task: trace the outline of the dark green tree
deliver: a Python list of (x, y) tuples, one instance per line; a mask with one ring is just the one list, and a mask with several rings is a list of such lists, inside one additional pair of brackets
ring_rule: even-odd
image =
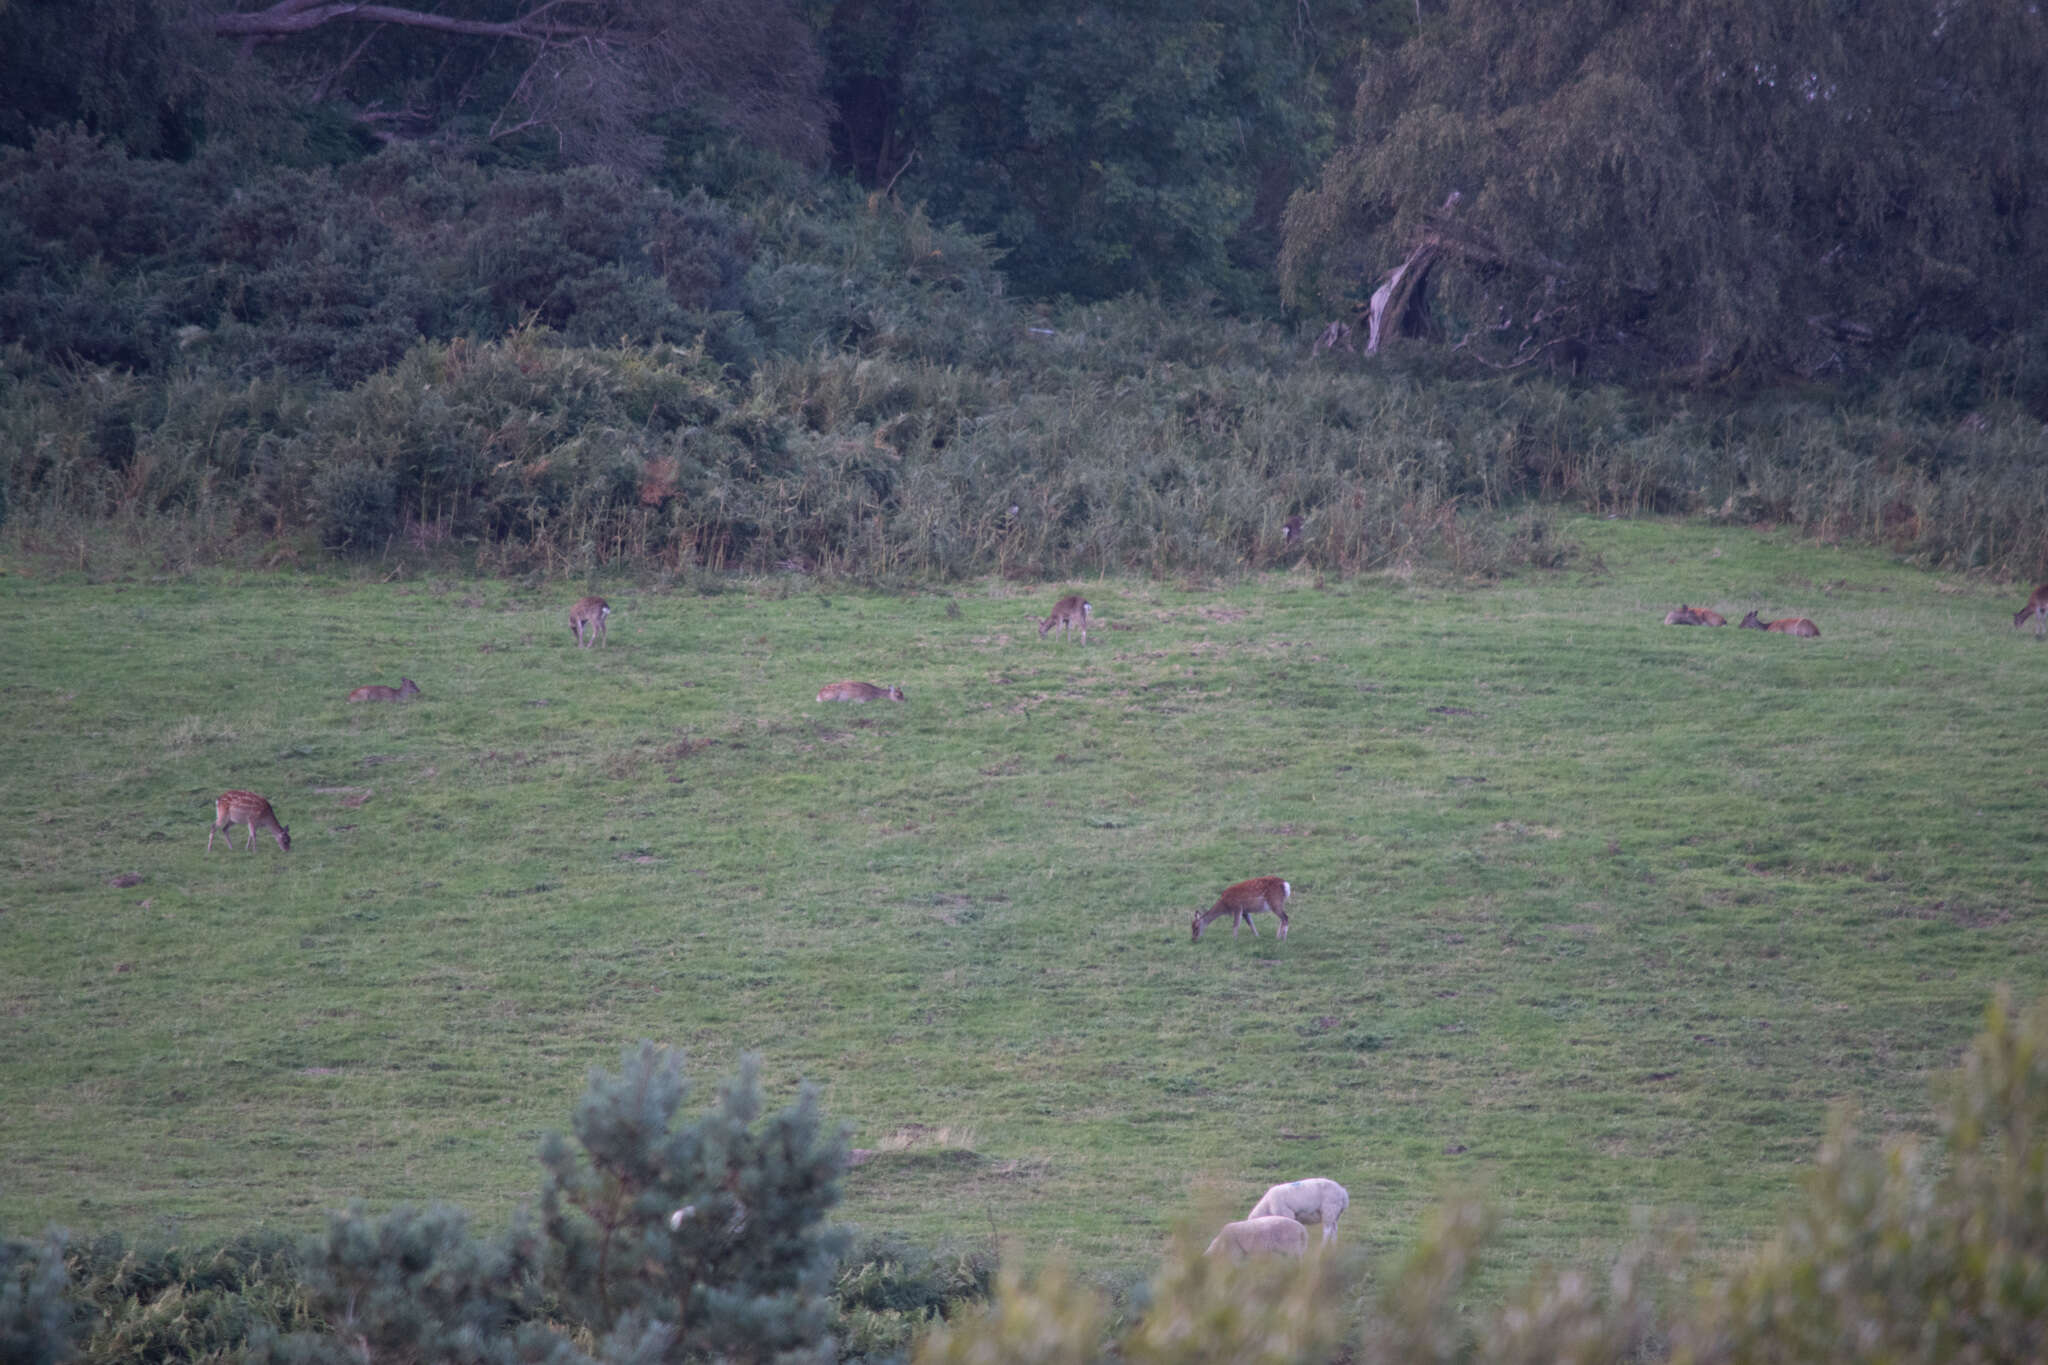
[[(439, 1205), (372, 1218), (357, 1209), (333, 1217), (326, 1238), (306, 1255), (305, 1284), (327, 1334), (297, 1333), (260, 1342), (251, 1359), (282, 1365), (438, 1361), (501, 1365), (643, 1365), (682, 1360), (832, 1361), (830, 1288), (848, 1239), (826, 1223), (845, 1158), (843, 1133), (827, 1132), (812, 1089), (779, 1114), (762, 1118), (757, 1060), (747, 1056), (712, 1108), (694, 1123), (677, 1121), (689, 1091), (677, 1053), (644, 1043), (626, 1052), (619, 1075), (595, 1071), (572, 1119), (572, 1136), (546, 1139), (540, 1229), (521, 1217), (502, 1240), (477, 1238), (460, 1211)], [(595, 1346), (587, 1355), (572, 1340), (584, 1333)]]
[(309, 103), (335, 102), (392, 136), (470, 130), (488, 141), (513, 145), (533, 141), (572, 164), (597, 164), (638, 172), (653, 169), (661, 155), (655, 120), (685, 110), (769, 151), (809, 164), (823, 156), (828, 109), (816, 91), (822, 69), (810, 31), (788, 0), (438, 0), (434, 3), (343, 4), (324, 0), (198, 0), (199, 24), (219, 41), (253, 45), (270, 72)]
[(991, 235), (1007, 253), (1006, 270), (1025, 293), (1101, 297), (1137, 288), (1179, 295), (1215, 290), (1233, 304), (1249, 303), (1269, 285), (1278, 211), (1287, 191), (1315, 166), (1333, 128), (1327, 90), (1351, 31), (1395, 8), (1383, 3), (1334, 4), (1324, 29), (1310, 23), (1308, 7), (1242, 6), (1215, 0), (1060, 0), (1026, 6), (983, 0), (931, 5), (914, 0), (841, 0), (824, 21), (822, 35), (840, 114), (838, 155), (865, 182), (929, 204), (933, 217)]
[(1369, 305), (1375, 338), (1429, 332), (1496, 365), (1568, 361), (1705, 378), (1853, 369), (1933, 328), (1984, 339), (2035, 325), (2048, 292), (2048, 100), (2048, 19), (2037, 5), (1882, 3), (1557, 0), (1531, 7), (1448, 0), (1413, 42), (1366, 61), (1347, 140), (1288, 209), (1281, 276), (1292, 297), (1328, 308)]
[(645, 1043), (624, 1055), (619, 1075), (594, 1072), (573, 1117), (572, 1140), (556, 1135), (545, 1143), (540, 1157), (547, 1171), (540, 1209), (551, 1247), (550, 1281), (566, 1306), (595, 1332), (623, 1342), (660, 1336), (665, 1359), (712, 1357), (745, 1361), (831, 1360), (829, 1288), (847, 1237), (826, 1224), (845, 1159), (844, 1134), (827, 1130), (810, 1087), (784, 1111), (763, 1119), (756, 1057), (743, 1057), (738, 1075), (721, 1086), (715, 1104), (694, 1124), (675, 1122), (690, 1091), (676, 1053)]
[(28, 145), (40, 129), (78, 124), (140, 156), (182, 156), (191, 151), (197, 117), (196, 88), (179, 56), (181, 34), (155, 0), (16, 0), (0, 7), (0, 144)]

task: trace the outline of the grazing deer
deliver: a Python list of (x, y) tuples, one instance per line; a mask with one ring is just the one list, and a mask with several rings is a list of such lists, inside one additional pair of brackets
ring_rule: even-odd
[(232, 852), (232, 827), (245, 822), (249, 830), (249, 841), (244, 850), (252, 849), (259, 828), (272, 835), (282, 851), (288, 851), (291, 845), (290, 830), (279, 822), (269, 802), (263, 796), (244, 790), (228, 790), (216, 800), (216, 819), (210, 832), (207, 849), (210, 854), (215, 834), (225, 832), (227, 847)]
[(1060, 628), (1064, 638), (1071, 629), (1078, 628), (1082, 645), (1086, 643), (1087, 625), (1092, 613), (1092, 605), (1077, 594), (1064, 597), (1055, 604), (1051, 614), (1040, 623), (1041, 639), (1056, 626)]
[(1232, 916), (1234, 940), (1242, 924), (1251, 924), (1255, 937), (1261, 936), (1252, 915), (1261, 911), (1273, 913), (1279, 921), (1278, 938), (1284, 942), (1289, 930), (1289, 917), (1284, 907), (1291, 894), (1291, 885), (1280, 877), (1268, 876), (1247, 880), (1227, 887), (1213, 907), (1194, 916), (1191, 925), (1193, 941), (1198, 942), (1207, 924), (1225, 915)]
[(2035, 632), (2038, 638), (2048, 631), (2048, 584), (2035, 587), (2025, 607), (2014, 616), (2014, 627), (2017, 628), (2031, 616), (2035, 621)]
[(1760, 620), (1756, 611), (1751, 610), (1739, 624), (1743, 627), (1808, 638), (1818, 638), (1820, 633), (1817, 627), (1811, 620), (1804, 618), (1784, 618), (1766, 623)]
[(400, 688), (381, 685), (370, 685), (358, 688), (349, 693), (349, 702), (386, 701), (400, 701), (421, 694), (416, 682), (408, 678), (402, 678)]
[(587, 647), (598, 640), (606, 639), (606, 623), (611, 610), (603, 597), (587, 596), (578, 601), (572, 608), (569, 617), (570, 627), (579, 647)]
[(817, 693), (818, 702), (863, 702), (886, 699), (901, 702), (906, 700), (905, 695), (899, 686), (894, 685), (884, 688), (866, 682), (844, 681), (827, 685)]

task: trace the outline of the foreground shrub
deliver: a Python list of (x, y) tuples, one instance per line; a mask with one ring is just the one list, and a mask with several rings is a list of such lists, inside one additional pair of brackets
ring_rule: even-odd
[(74, 1333), (71, 1307), (65, 1299), (66, 1279), (63, 1240), (54, 1233), (39, 1244), (0, 1241), (0, 1360), (12, 1365), (56, 1365), (70, 1357)]
[(2048, 1335), (2048, 999), (2017, 1015), (2002, 993), (1958, 1071), (1944, 1080), (1947, 1103), (1938, 1116), (1945, 1149), (1938, 1156), (1903, 1138), (1875, 1150), (1858, 1143), (1848, 1119), (1837, 1116), (1797, 1208), (1776, 1240), (1718, 1290), (1709, 1309), (1688, 1333), (1676, 1358), (1699, 1365), (1804, 1361), (1962, 1362), (2039, 1360)]
[(1171, 1254), (1137, 1320), (1112, 1331), (1106, 1301), (1056, 1266), (1031, 1284), (1006, 1273), (990, 1311), (929, 1334), (917, 1364), (1142, 1360), (1157, 1365), (1256, 1360), (1401, 1365), (1457, 1361), (1481, 1365), (1668, 1360), (1693, 1365), (1810, 1362), (2022, 1362), (2040, 1360), (2048, 1316), (2048, 999), (2017, 1015), (2001, 994), (1959, 1071), (1944, 1080), (1943, 1153), (1935, 1160), (1906, 1138), (1872, 1151), (1839, 1117), (1780, 1235), (1689, 1308), (1672, 1311), (1666, 1254), (1652, 1253), (1650, 1238), (1621, 1254), (1602, 1275), (1546, 1269), (1481, 1321), (1462, 1306), (1493, 1221), (1477, 1203), (1452, 1202), (1432, 1217), (1417, 1244), (1370, 1301), (1358, 1302), (1354, 1274), (1337, 1253), (1232, 1268), (1206, 1262), (1188, 1241)]

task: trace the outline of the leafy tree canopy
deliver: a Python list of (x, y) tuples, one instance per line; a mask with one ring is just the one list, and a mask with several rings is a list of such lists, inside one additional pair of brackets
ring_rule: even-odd
[(1360, 303), (1392, 266), (1408, 270), (1381, 298), (1385, 333), (1432, 331), (1494, 364), (1585, 358), (1610, 369), (1669, 370), (1714, 379), (1745, 365), (1765, 374), (1845, 370), (1929, 327), (1978, 336), (2028, 327), (2043, 295), (2048, 205), (2037, 188), (2048, 165), (2048, 19), (2037, 6), (1885, 0), (1881, 3), (1559, 0), (1533, 7), (1450, 0), (1414, 42), (1366, 61), (1347, 140), (1287, 210), (1281, 280), (1294, 299)]
[(418, 3), (339, 3), (333, 0), (86, 0), (87, 18), (71, 0), (24, 0), (0, 20), (0, 73), (12, 78), (0, 101), (0, 138), (24, 144), (36, 129), (77, 120), (142, 155), (181, 154), (201, 96), (212, 131), (261, 135), (265, 118), (246, 108), (234, 119), (232, 95), (261, 90), (300, 109), (332, 108), (383, 136), (467, 135), (504, 147), (534, 146), (567, 162), (643, 172), (657, 164), (662, 146), (651, 125), (662, 116), (685, 112), (803, 164), (821, 160), (829, 110), (816, 91), (823, 71), (807, 25), (787, 0), (422, 0)]
[(1009, 274), (1026, 293), (1098, 297), (1138, 288), (1179, 294), (1211, 288), (1242, 304), (1270, 268), (1273, 242), (1260, 243), (1261, 209), (1270, 228), (1286, 190), (1311, 169), (1329, 137), (1328, 86), (1350, 36), (1391, 6), (1364, 2), (1334, 5), (1319, 29), (1306, 8), (1234, 5), (1220, 0), (1132, 0), (1112, 5), (1075, 0), (1020, 6), (997, 0), (962, 0), (944, 6), (885, 0), (848, 0), (836, 7), (823, 32), (843, 116), (841, 152), (855, 172), (931, 204), (935, 216), (989, 234), (1008, 251)]

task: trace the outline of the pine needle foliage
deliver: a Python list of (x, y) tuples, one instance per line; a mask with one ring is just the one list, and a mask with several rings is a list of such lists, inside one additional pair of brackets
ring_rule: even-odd
[(619, 1074), (594, 1073), (572, 1121), (573, 1140), (551, 1136), (540, 1153), (547, 1174), (539, 1210), (550, 1244), (550, 1282), (575, 1318), (612, 1340), (644, 1339), (650, 1331), (665, 1336), (664, 1359), (830, 1360), (828, 1290), (849, 1238), (825, 1224), (845, 1159), (844, 1134), (827, 1128), (809, 1088), (793, 1105), (763, 1119), (756, 1058), (748, 1056), (699, 1122), (678, 1127), (674, 1121), (689, 1089), (675, 1053), (646, 1043), (625, 1055)]

